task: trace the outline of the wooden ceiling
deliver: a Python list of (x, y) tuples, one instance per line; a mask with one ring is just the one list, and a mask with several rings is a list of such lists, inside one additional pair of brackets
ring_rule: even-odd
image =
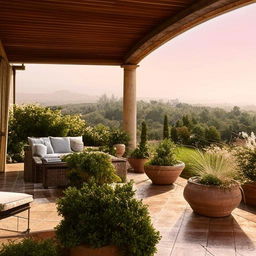
[(92, 0), (9, 0), (0, 0), (0, 37), (10, 62), (39, 63), (88, 64), (120, 65), (129, 63), (136, 64), (149, 53), (170, 39), (188, 29), (208, 19), (226, 11), (256, 1), (246, 0), (205, 0), (201, 1), (189, 0)]

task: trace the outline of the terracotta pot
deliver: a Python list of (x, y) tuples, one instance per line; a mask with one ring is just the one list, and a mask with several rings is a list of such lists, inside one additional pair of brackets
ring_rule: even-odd
[(134, 170), (134, 172), (140, 173), (144, 173), (144, 167), (145, 163), (149, 160), (147, 158), (141, 159), (132, 158), (128, 158), (128, 161), (131, 166)]
[(169, 185), (174, 183), (177, 179), (181, 173), (185, 166), (185, 164), (183, 163), (172, 166), (162, 166), (146, 165), (144, 168), (147, 175), (151, 180), (153, 184), (160, 185)]
[(225, 189), (217, 186), (207, 185), (200, 184), (195, 181), (195, 178), (190, 178), (184, 190), (184, 197), (190, 205), (194, 212), (204, 216), (213, 217), (222, 217), (229, 216), (234, 209), (240, 204), (242, 197), (241, 191), (239, 185), (234, 185), (230, 188)]
[(122, 157), (124, 155), (126, 146), (124, 145), (126, 144), (115, 144), (114, 147), (116, 151), (116, 153), (115, 153), (117, 157)]
[(70, 249), (70, 256), (121, 256), (121, 254), (116, 246), (107, 246), (99, 248), (93, 248), (85, 246), (78, 246)]
[(254, 206), (256, 206), (256, 182), (252, 183), (248, 183), (243, 185), (242, 187), (244, 195), (244, 202), (249, 205)]

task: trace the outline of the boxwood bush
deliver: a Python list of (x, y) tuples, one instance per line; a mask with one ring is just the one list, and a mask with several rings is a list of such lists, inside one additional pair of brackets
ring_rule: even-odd
[(105, 153), (97, 151), (86, 151), (79, 153), (74, 153), (67, 155), (63, 157), (63, 161), (67, 162), (67, 164), (70, 170), (68, 176), (70, 180), (70, 183), (72, 186), (81, 187), (84, 182), (88, 182), (91, 178), (98, 184), (111, 183), (116, 182), (120, 182), (121, 180), (116, 174), (115, 168), (111, 162), (111, 159), (109, 155)]
[(28, 239), (25, 239), (20, 242), (10, 242), (7, 244), (3, 244), (0, 249), (0, 256), (56, 256), (60, 255), (58, 251), (57, 247), (54, 241), (49, 239), (37, 241), (30, 238), (26, 238)]
[(81, 245), (85, 245), (97, 248), (109, 245), (116, 245), (123, 253), (123, 255), (132, 256), (130, 255), (143, 256), (153, 256), (156, 251), (156, 245), (160, 239), (159, 232), (153, 228), (147, 208), (142, 201), (134, 198), (133, 183), (122, 185), (113, 186), (106, 184), (99, 186), (94, 183), (83, 184), (81, 191), (74, 187), (70, 187), (64, 192), (64, 196), (57, 201), (57, 205), (58, 213), (64, 218), (56, 229), (57, 238), (64, 247), (69, 248)]

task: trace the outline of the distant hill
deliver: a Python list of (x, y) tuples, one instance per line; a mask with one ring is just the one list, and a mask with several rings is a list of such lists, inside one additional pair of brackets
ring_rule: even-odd
[(52, 105), (50, 106), (69, 104), (90, 103), (96, 103), (99, 97), (85, 94), (81, 94), (63, 90), (64, 91), (58, 91), (51, 93), (44, 93), (46, 94), (40, 93), (18, 93), (17, 96), (17, 103), (19, 104), (38, 103), (42, 105)]

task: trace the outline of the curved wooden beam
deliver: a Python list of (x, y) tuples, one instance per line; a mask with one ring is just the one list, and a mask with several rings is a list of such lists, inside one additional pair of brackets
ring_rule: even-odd
[(186, 9), (174, 16), (172, 16), (166, 20), (158, 26), (143, 38), (129, 51), (124, 59), (124, 64), (138, 64), (143, 58), (156, 49), (171, 39), (188, 30), (210, 19), (220, 15), (224, 13), (238, 8), (247, 5), (251, 4), (256, 2), (256, 0), (200, 0)]

